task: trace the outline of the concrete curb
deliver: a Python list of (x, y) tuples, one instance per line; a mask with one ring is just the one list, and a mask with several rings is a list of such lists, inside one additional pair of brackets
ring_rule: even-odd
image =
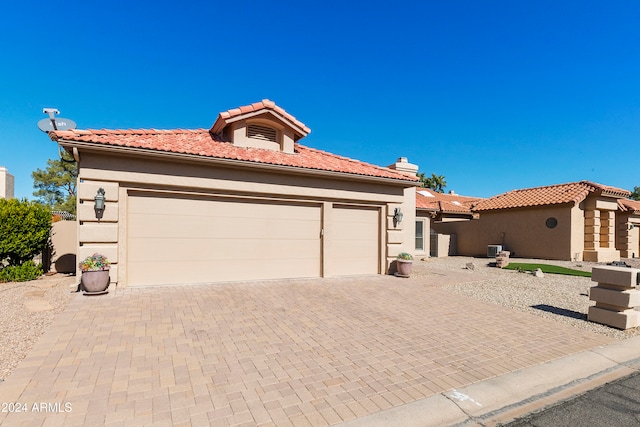
[(341, 427), (434, 426), (492, 426), (510, 422), (516, 418), (539, 410), (640, 370), (640, 336), (599, 347), (473, 384), (457, 390), (452, 390), (410, 403), (340, 424)]

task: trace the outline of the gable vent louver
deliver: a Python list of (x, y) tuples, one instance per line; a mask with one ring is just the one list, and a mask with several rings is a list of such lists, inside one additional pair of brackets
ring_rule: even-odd
[(256, 125), (251, 124), (247, 126), (247, 137), (250, 138), (263, 140), (273, 142), (277, 142), (277, 131), (274, 129), (266, 126)]

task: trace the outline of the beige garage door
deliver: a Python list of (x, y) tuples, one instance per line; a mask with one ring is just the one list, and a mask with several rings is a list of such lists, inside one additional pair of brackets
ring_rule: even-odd
[(288, 203), (254, 200), (183, 197), (174, 195), (161, 197), (156, 194), (139, 194), (128, 197), (127, 240), (127, 280), (129, 285), (180, 284), (284, 278), (319, 277), (321, 245), (320, 238), (321, 210), (319, 205)]
[(332, 258), (331, 274), (337, 275), (379, 274), (380, 241), (379, 208), (347, 207), (334, 206), (332, 213), (332, 243), (331, 248)]

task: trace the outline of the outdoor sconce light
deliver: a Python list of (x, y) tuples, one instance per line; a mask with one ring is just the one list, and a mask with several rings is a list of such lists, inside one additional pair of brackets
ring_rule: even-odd
[(402, 213), (400, 208), (395, 208), (393, 218), (394, 226), (396, 226), (400, 223), (401, 223), (403, 217), (403, 213)]
[(94, 198), (94, 209), (96, 217), (99, 221), (103, 216), (103, 215), (105, 208), (105, 191), (103, 188), (99, 188), (95, 197)]

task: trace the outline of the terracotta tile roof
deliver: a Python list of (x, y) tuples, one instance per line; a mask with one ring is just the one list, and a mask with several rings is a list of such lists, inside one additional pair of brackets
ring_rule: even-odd
[(475, 197), (463, 196), (452, 194), (439, 193), (427, 188), (418, 187), (416, 190), (416, 208), (424, 210), (435, 211), (445, 213), (460, 213), (471, 214), (471, 205), (483, 199)]
[(621, 211), (631, 212), (635, 215), (640, 215), (640, 201), (633, 200), (629, 199), (619, 199), (618, 202), (618, 206), (619, 204)]
[(250, 116), (262, 111), (271, 111), (278, 115), (282, 119), (284, 119), (290, 123), (300, 133), (299, 137), (303, 137), (309, 134), (312, 131), (305, 125), (283, 109), (270, 100), (266, 99), (253, 104), (232, 109), (220, 113), (216, 121), (210, 130), (214, 133), (218, 133), (230, 122), (242, 116)]
[(619, 197), (623, 196), (626, 197), (630, 196), (631, 192), (627, 190), (615, 187), (605, 185), (596, 183), (589, 181), (584, 180), (580, 182), (596, 188), (596, 191), (600, 190), (604, 196), (610, 196)]
[(532, 188), (515, 190), (484, 200), (476, 204), (473, 208), (474, 211), (481, 211), (505, 209), (528, 207), (552, 205), (572, 203), (575, 204), (579, 203), (583, 200), (591, 193), (597, 193), (605, 196), (616, 197), (627, 197), (631, 193), (626, 190), (586, 181), (576, 182)]
[(132, 130), (81, 130), (73, 130), (48, 132), (53, 141), (61, 141), (87, 143), (101, 146), (134, 148), (154, 152), (177, 153), (213, 158), (238, 160), (253, 163), (287, 166), (297, 168), (329, 171), (349, 174), (415, 181), (419, 180), (389, 169), (304, 146), (296, 143), (294, 154), (256, 148), (237, 147), (231, 143), (220, 140), (206, 129), (184, 130), (180, 129), (168, 130), (142, 129)]

